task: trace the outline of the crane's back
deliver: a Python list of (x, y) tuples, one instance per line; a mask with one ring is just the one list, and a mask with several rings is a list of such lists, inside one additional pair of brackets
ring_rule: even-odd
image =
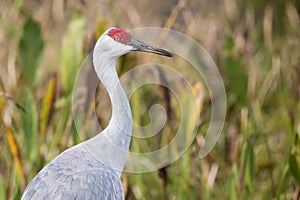
[(65, 151), (57, 157), (38, 173), (38, 175), (32, 180), (23, 193), (22, 200), (29, 200), (33, 199), (37, 200), (42, 199), (92, 199), (98, 200), (103, 199), (124, 199), (122, 185), (120, 179), (112, 169), (106, 166), (93, 157), (81, 144), (79, 144)]

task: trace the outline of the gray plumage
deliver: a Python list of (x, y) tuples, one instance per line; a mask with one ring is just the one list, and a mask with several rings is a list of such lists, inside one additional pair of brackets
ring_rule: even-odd
[(46, 199), (44, 200), (65, 199), (84, 199), (91, 200), (124, 199), (122, 186), (118, 175), (110, 168), (104, 165), (96, 159), (80, 144), (79, 144), (63, 152), (44, 168), (40, 171), (38, 175), (31, 181), (27, 187), (28, 188), (24, 193), (22, 199), (27, 200)]

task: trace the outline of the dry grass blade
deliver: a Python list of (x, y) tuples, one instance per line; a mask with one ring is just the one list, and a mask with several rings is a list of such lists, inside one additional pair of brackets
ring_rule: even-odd
[[(164, 26), (164, 28), (169, 29), (172, 27), (175, 21), (178, 16), (179, 12), (183, 9), (186, 4), (186, 1), (184, 0), (179, 0), (177, 4), (172, 11)], [(163, 31), (160, 36), (159, 39), (160, 39), (160, 43), (164, 40), (167, 35), (168, 31)]]
[(272, 59), (272, 68), (262, 84), (258, 94), (258, 99), (260, 104), (263, 105), (267, 96), (271, 91), (276, 89), (276, 84), (278, 81), (278, 77), (279, 79), (281, 65), (280, 61), (281, 61), (279, 57), (277, 56), (273, 56)]
[(56, 77), (54, 74), (49, 81), (48, 89), (44, 98), (43, 99), (43, 104), (41, 117), (40, 128), (40, 132), (41, 144), (43, 144), (45, 140), (47, 123), (48, 123), (53, 105), (54, 98), (56, 85)]
[[(162, 43), (165, 39), (167, 37), (169, 30), (167, 29), (171, 29), (181, 10), (185, 7), (186, 3), (186, 0), (179, 0), (175, 7), (173, 9), (170, 15), (166, 21), (166, 22), (163, 27), (164, 28), (162, 32), (160, 34), (158, 38), (158, 45), (162, 44)], [(154, 56), (153, 54), (148, 54), (145, 60), (147, 60)]]
[(24, 189), (27, 184), (27, 182), (23, 167), (22, 163), (22, 159), (19, 146), (11, 129), (11, 128), (5, 125), (4, 124), (5, 130), (5, 134), (7, 138), (9, 145), (10, 151), (13, 157), (14, 163), (15, 161), (16, 166), (21, 178), (22, 184), (22, 189)]

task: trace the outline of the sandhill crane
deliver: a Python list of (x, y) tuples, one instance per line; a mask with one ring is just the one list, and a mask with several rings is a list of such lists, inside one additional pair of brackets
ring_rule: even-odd
[(130, 143), (132, 130), (132, 116), (129, 103), (124, 91), (119, 81), (115, 66), (116, 58), (132, 51), (138, 51), (154, 53), (169, 57), (174, 55), (163, 49), (151, 46), (133, 38), (127, 31), (117, 28), (110, 28), (102, 34), (96, 43), (93, 53), (93, 62), (96, 73), (109, 94), (112, 106), (112, 117), (107, 127), (101, 132), (94, 137), (73, 147), (66, 150), (56, 157), (39, 172), (28, 185), (25, 190), (22, 197), (23, 200), (56, 199), (124, 199), (124, 195), (120, 178), (122, 171), (124, 167)]

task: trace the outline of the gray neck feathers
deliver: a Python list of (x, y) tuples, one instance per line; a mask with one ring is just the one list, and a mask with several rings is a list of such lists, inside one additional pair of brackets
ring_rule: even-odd
[(132, 116), (129, 103), (126, 95), (121, 85), (116, 71), (115, 64), (115, 58), (108, 59), (108, 55), (106, 55), (105, 51), (98, 47), (96, 52), (94, 52), (93, 59), (94, 66), (98, 77), (106, 89), (109, 95), (111, 101), (112, 107), (112, 117), (107, 127), (95, 137), (85, 142), (84, 144), (87, 149), (93, 156), (104, 164), (114, 169), (119, 176), (120, 176), (124, 167), (130, 143), (131, 136), (132, 130)]

